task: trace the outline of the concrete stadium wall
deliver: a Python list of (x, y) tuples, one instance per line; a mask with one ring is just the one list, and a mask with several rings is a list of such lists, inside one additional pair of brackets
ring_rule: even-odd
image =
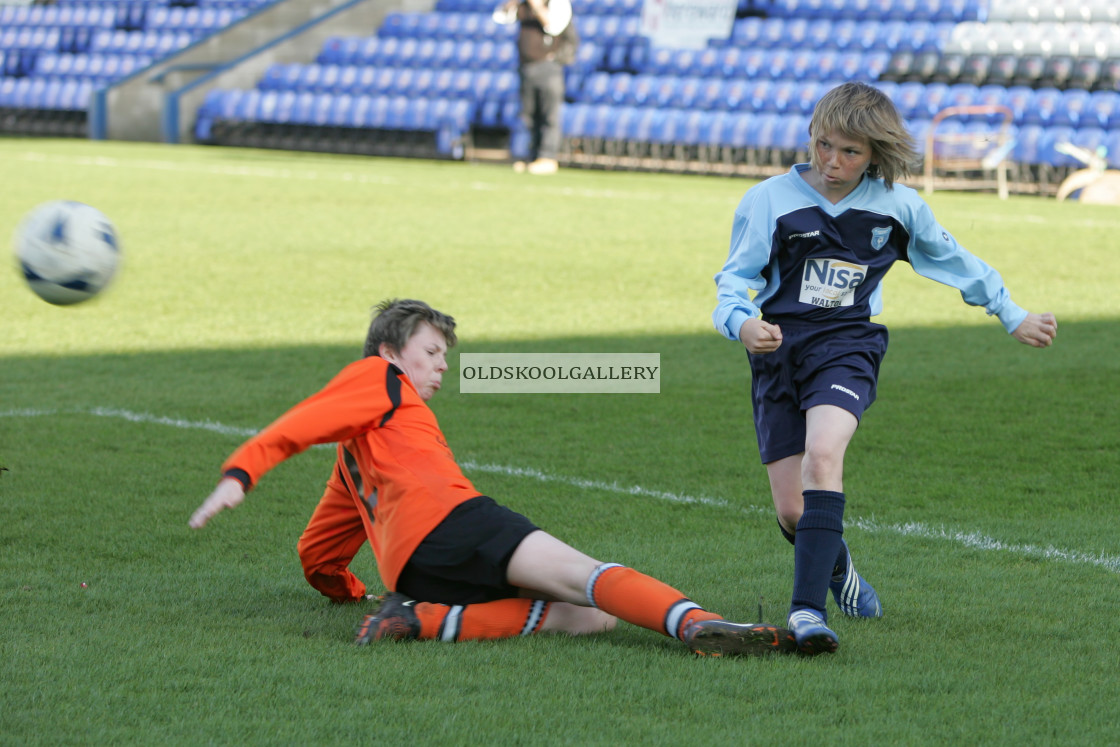
[(89, 136), (94, 139), (179, 143), (193, 142), (192, 126), (195, 114), (210, 89), (217, 88), (252, 88), (272, 63), (311, 62), (327, 38), (334, 35), (372, 36), (387, 14), (394, 11), (423, 12), (433, 10), (436, 0), (283, 0), (245, 17), (219, 33), (203, 39), (108, 88), (96, 91), (90, 105)]

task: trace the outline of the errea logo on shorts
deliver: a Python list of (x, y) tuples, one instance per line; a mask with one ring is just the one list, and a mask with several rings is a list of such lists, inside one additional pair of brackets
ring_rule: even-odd
[(855, 289), (865, 280), (868, 266), (834, 259), (810, 259), (805, 262), (799, 301), (823, 308), (847, 307), (853, 305)]

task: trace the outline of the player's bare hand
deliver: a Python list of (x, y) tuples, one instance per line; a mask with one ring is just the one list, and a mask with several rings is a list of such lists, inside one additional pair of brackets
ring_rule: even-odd
[(1029, 313), (1025, 320), (1013, 331), (1012, 336), (1019, 341), (1025, 344), (1041, 348), (1051, 346), (1057, 334), (1057, 323), (1054, 314), (1048, 312), (1043, 314)]
[(752, 318), (744, 322), (739, 333), (739, 338), (749, 352), (753, 354), (763, 354), (773, 352), (779, 348), (783, 339), (780, 327), (766, 322), (758, 318)]
[(234, 508), (244, 500), (245, 495), (243, 487), (238, 480), (231, 478), (223, 478), (215, 489), (189, 519), (189, 526), (195, 530), (205, 525), (210, 518), (222, 510), (228, 508)]

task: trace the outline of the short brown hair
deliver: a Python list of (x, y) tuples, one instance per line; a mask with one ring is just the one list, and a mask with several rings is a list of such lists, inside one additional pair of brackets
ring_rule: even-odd
[(382, 343), (389, 345), (392, 350), (399, 352), (413, 335), (421, 322), (429, 323), (442, 334), (449, 348), (456, 344), (455, 321), (452, 317), (436, 310), (422, 301), (407, 299), (390, 299), (377, 304), (368, 332), (363, 352), (363, 357), (380, 356), (379, 350)]
[(817, 154), (817, 142), (833, 131), (853, 140), (867, 140), (872, 148), (873, 162), (866, 171), (871, 178), (881, 177), (889, 190), (894, 182), (916, 173), (920, 158), (909, 130), (890, 98), (874, 86), (861, 82), (847, 82), (828, 91), (817, 103), (810, 124), (810, 159), (815, 169), (821, 169)]

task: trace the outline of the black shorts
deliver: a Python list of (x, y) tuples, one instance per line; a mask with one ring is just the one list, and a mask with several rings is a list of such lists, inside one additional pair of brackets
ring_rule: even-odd
[(884, 326), (866, 321), (847, 321), (827, 323), (808, 323), (776, 319), (782, 330), (783, 342), (776, 351), (766, 354), (749, 354), (752, 376), (752, 399), (756, 432), (762, 463), (768, 463), (804, 452), (806, 434), (805, 411), (814, 406), (827, 404), (843, 408), (859, 419), (876, 398), (879, 369), (887, 348), (889, 334)]
[(520, 590), (507, 582), (507, 569), (510, 558), (523, 539), (538, 528), (522, 515), (498, 504), (487, 496), (478, 496), (459, 505), (424, 539), (414, 552), (398, 578), (397, 591), (417, 600), (447, 604), (469, 604), (518, 597)]

